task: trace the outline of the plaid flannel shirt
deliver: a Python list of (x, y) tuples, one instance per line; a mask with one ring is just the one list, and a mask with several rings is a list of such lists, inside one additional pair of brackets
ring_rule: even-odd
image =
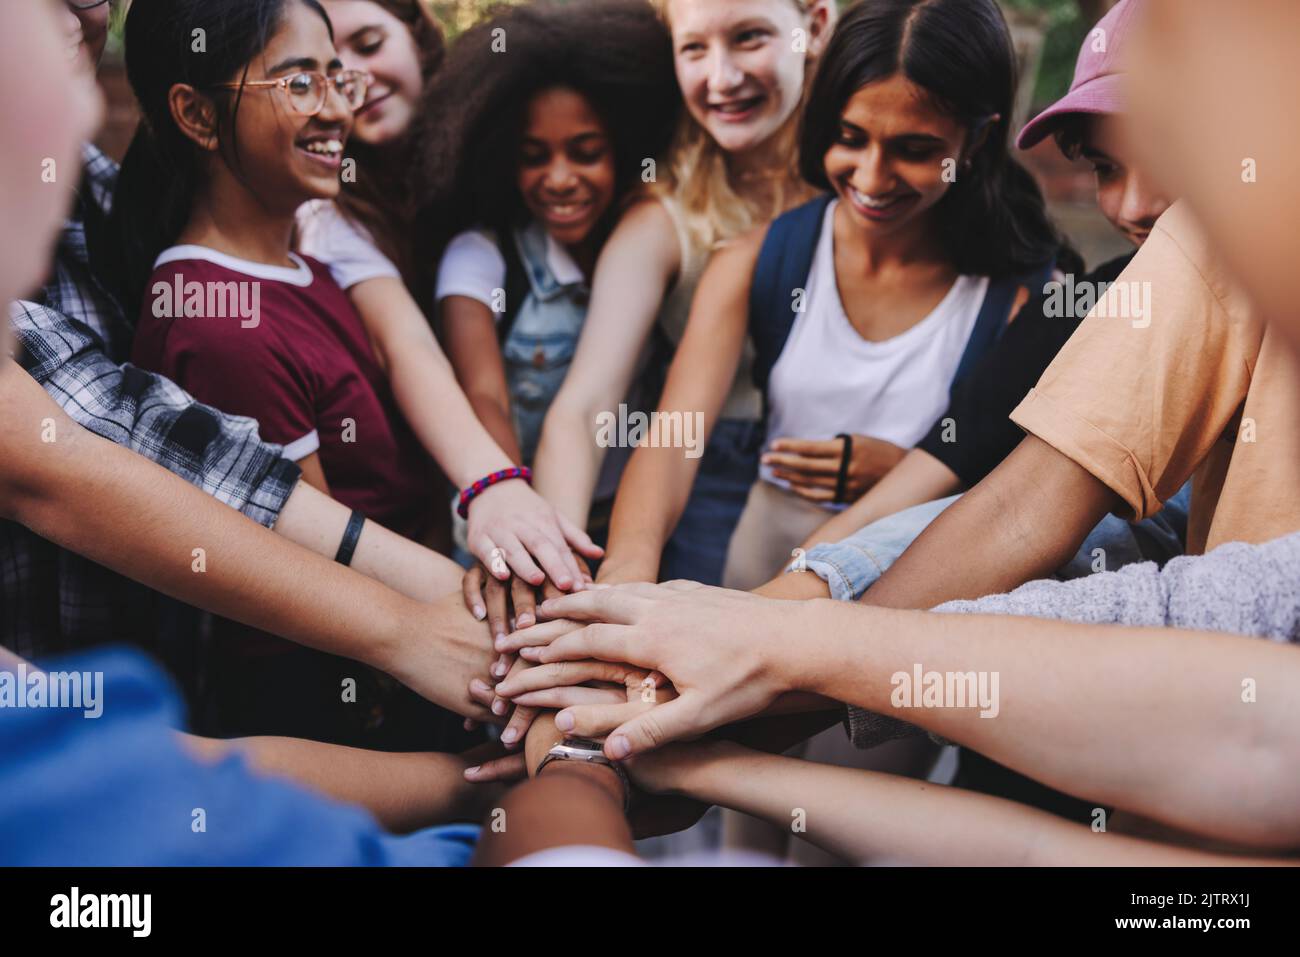
[[(86, 233), (86, 215), (107, 216), (117, 165), (97, 149), (86, 146), (81, 187), (73, 213), (65, 225), (57, 249), (53, 273), (36, 302), (17, 301), (10, 308), (25, 368), (79, 425), (156, 462), (263, 525), (272, 527), (301, 473), (297, 465), (281, 457), (281, 447), (261, 441), (255, 420), (225, 415), (198, 402), (171, 381), (125, 363), (131, 348), (135, 325), (93, 274)], [(0, 642), (21, 656), (36, 657), (110, 641), (127, 641), (150, 648), (158, 638), (157, 595), (12, 523), (0, 522)]]

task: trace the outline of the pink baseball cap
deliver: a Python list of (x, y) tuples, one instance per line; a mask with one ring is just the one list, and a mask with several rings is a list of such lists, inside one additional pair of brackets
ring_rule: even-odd
[(1121, 60), (1122, 48), (1132, 29), (1132, 21), (1138, 12), (1139, 0), (1120, 0), (1088, 33), (1078, 56), (1072, 84), (1067, 94), (1028, 123), (1021, 131), (1017, 139), (1018, 148), (1028, 149), (1056, 130), (1060, 124), (1061, 118), (1073, 114), (1115, 114), (1123, 111), (1122, 81), (1123, 67)]

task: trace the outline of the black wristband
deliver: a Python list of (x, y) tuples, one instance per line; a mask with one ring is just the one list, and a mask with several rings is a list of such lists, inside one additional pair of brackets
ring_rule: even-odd
[(834, 437), (844, 440), (844, 445), (837, 475), (833, 502), (838, 504), (844, 502), (848, 473), (852, 455), (852, 436), (841, 432)]
[(350, 566), (360, 537), (365, 520), (365, 516), (359, 510), (353, 510), (336, 554), (335, 561), (345, 566)]

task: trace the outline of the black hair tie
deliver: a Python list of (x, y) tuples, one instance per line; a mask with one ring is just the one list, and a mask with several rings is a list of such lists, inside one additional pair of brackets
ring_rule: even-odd
[(844, 502), (849, 468), (852, 456), (852, 449), (853, 441), (851, 435), (844, 433), (839, 433), (835, 437), (844, 441), (841, 459), (837, 475), (834, 497), (834, 503), (839, 504)]

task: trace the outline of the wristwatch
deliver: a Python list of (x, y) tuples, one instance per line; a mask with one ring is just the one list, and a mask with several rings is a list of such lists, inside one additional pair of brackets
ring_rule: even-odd
[(629, 778), (619, 762), (613, 761), (604, 755), (602, 743), (591, 739), (570, 737), (563, 740), (551, 748), (537, 768), (536, 775), (540, 775), (543, 769), (552, 761), (576, 761), (607, 766), (613, 770), (623, 785), (624, 797), (624, 810), (626, 811), (630, 803), (631, 787)]

